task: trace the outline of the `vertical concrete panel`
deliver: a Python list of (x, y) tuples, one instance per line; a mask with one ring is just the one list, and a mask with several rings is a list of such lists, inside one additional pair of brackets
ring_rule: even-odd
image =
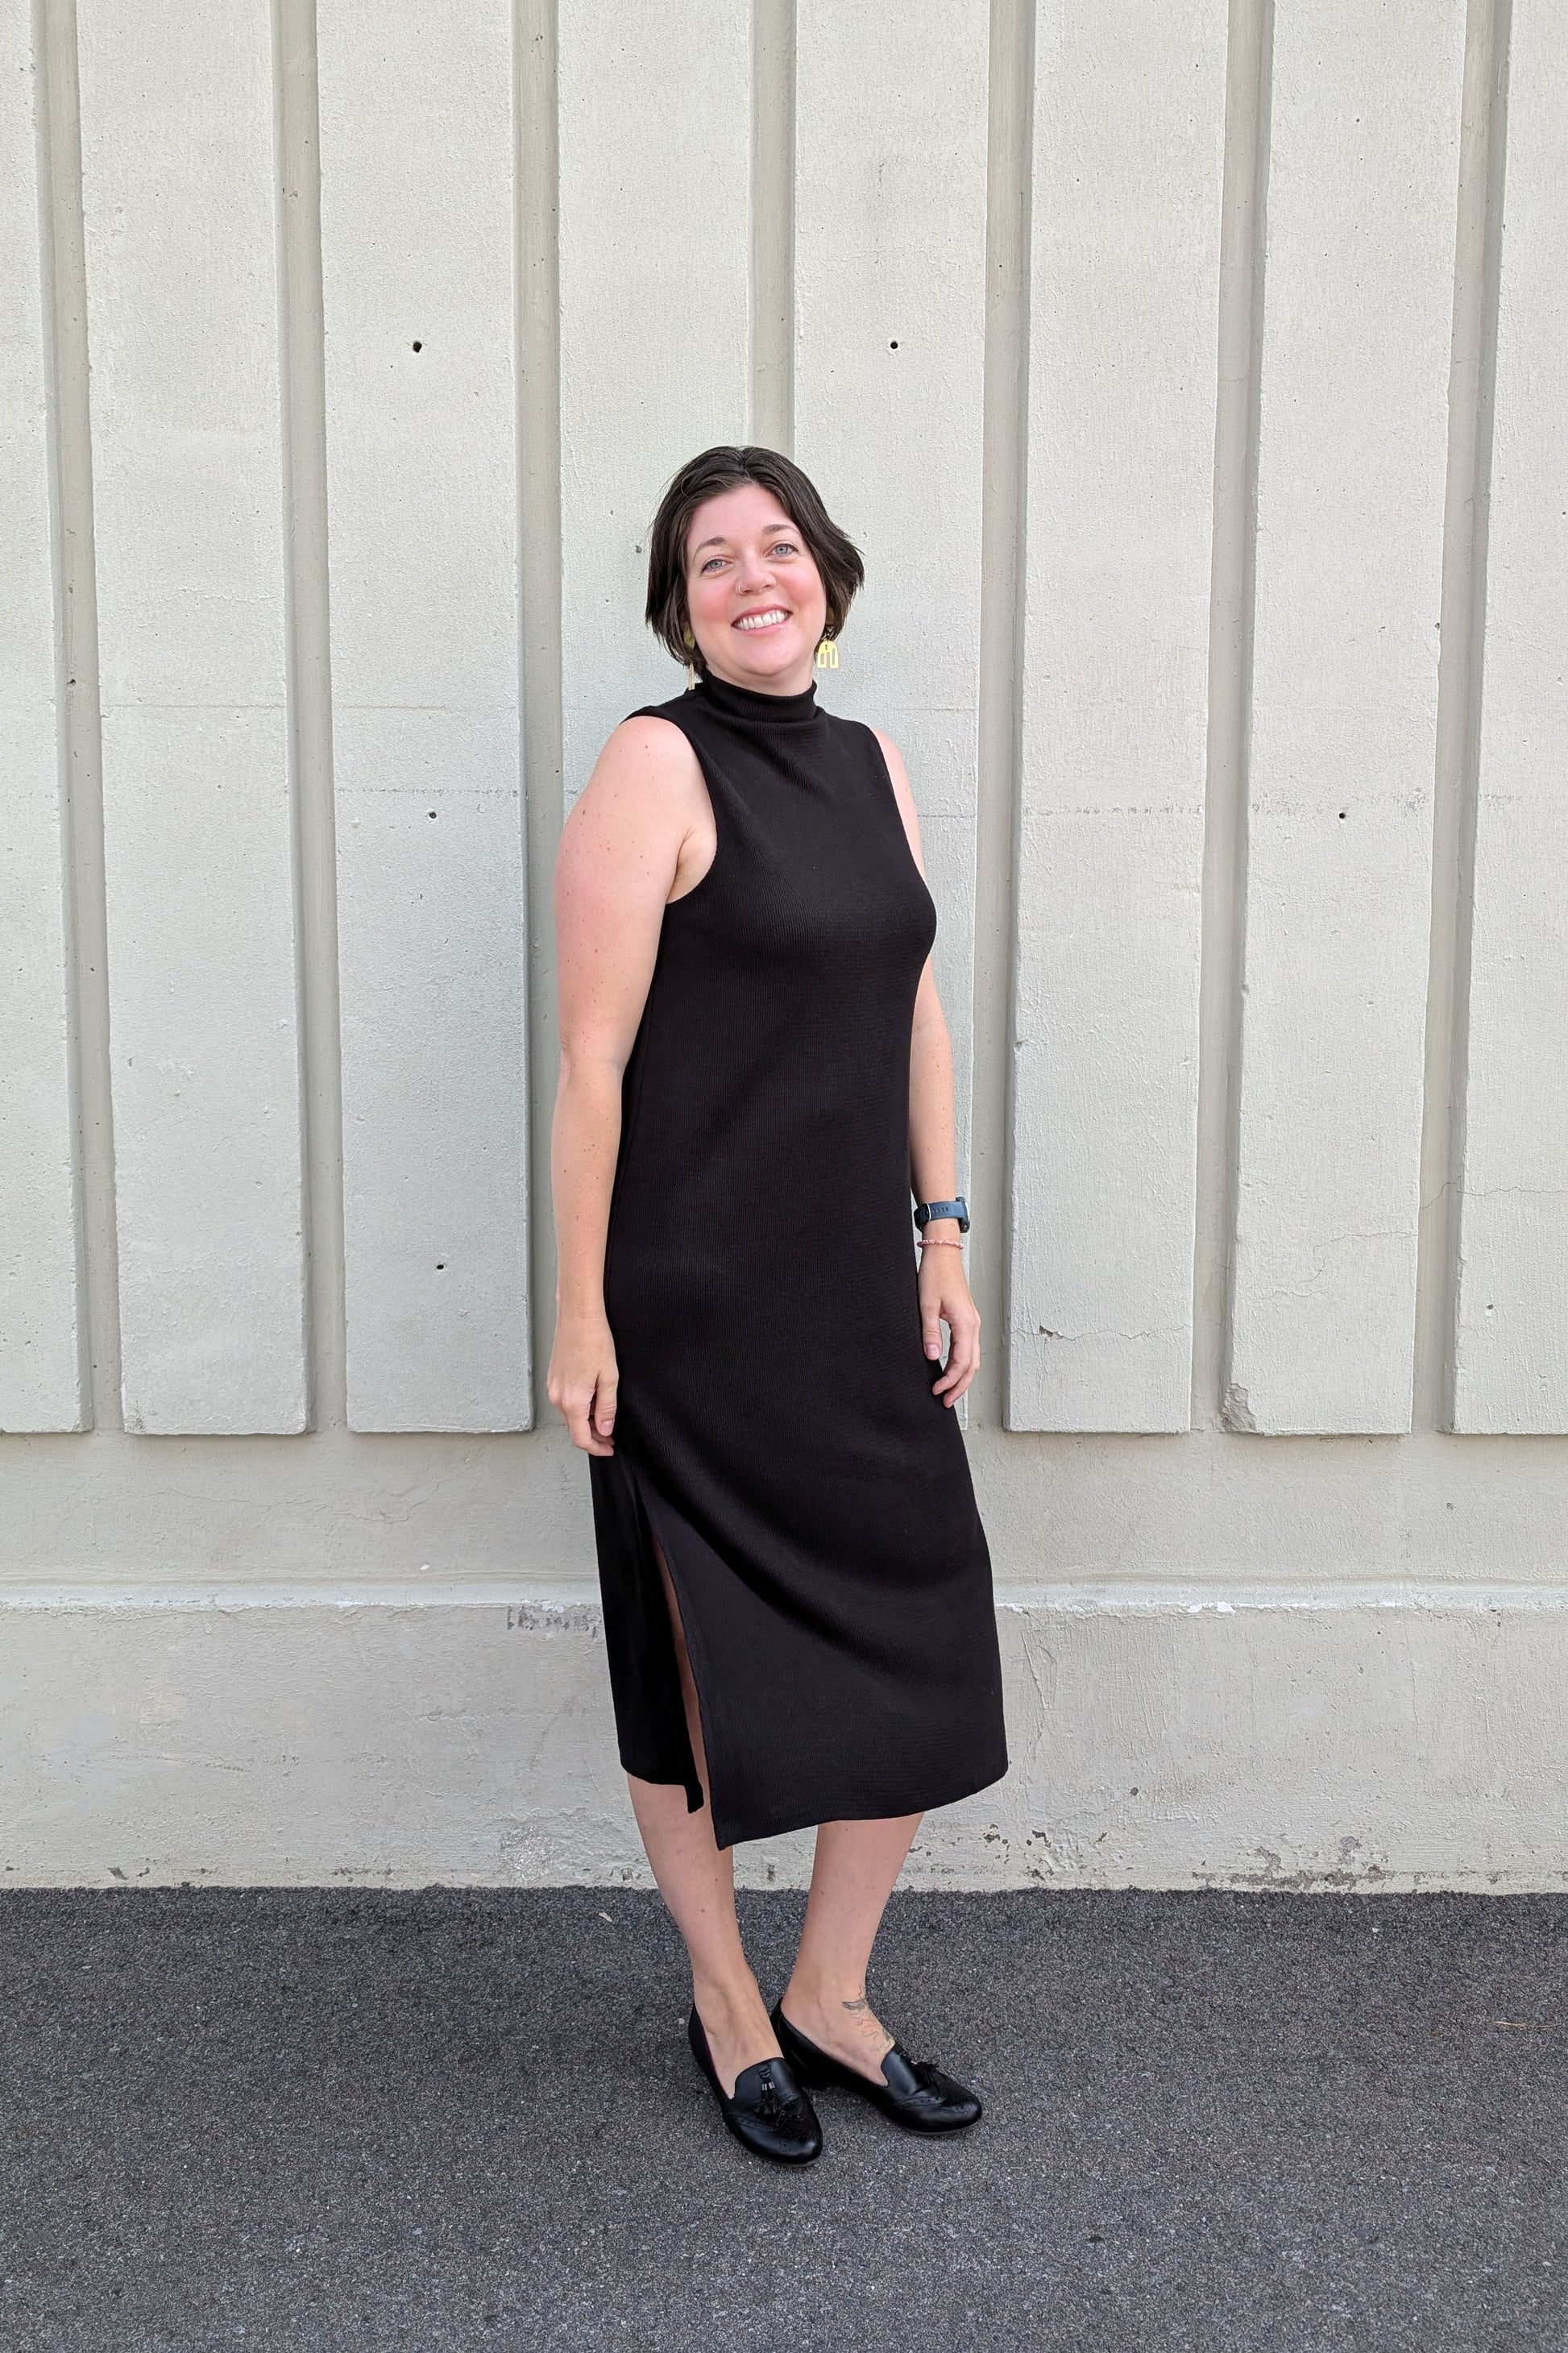
[(361, 1430), (522, 1429), (530, 1424), (524, 881), (520, 745), (511, 10), (509, 0), (480, 0), (458, 12), (422, 0), (388, 11), (368, 0), (323, 0), (318, 10), (333, 732), (342, 1006), (348, 1423)]
[(297, 986), (286, 686), (276, 160), (270, 15), (265, 0), (168, 0), (153, 12), (121, 0), (81, 0), (79, 15), (104, 772), (105, 850), (125, 1423), (134, 1432), (230, 1433), (300, 1431), (307, 1415)]
[(1037, 19), (1026, 520), (1013, 1097), (1008, 1428), (1068, 1430), (1183, 1430), (1190, 1424), (1200, 924), (1226, 41), (1225, 14), (1204, 0), (1122, 0), (1089, 10), (1050, 0)]
[(746, 441), (751, 432), (751, 8), (728, 0), (641, 0), (636, 8), (608, 9), (589, 0), (561, 0), (559, 17), (560, 267), (564, 800), (575, 800), (610, 730), (636, 706), (680, 691), (685, 679), (644, 628), (647, 527), (668, 476), (706, 446)]
[(1279, 0), (1275, 15), (1258, 464), (1256, 594), (1237, 1187), (1226, 1415), (1233, 1428), (1302, 1433), (1404, 1431), (1410, 1426), (1441, 564), (1464, 23), (1463, 0)]
[(1568, 83), (1564, 83), (1562, 12), (1537, 0), (1513, 0), (1495, 393), (1457, 1298), (1453, 1428), (1474, 1432), (1568, 1432)]
[(959, 1187), (969, 1190), (984, 406), (988, 25), (986, 10), (912, 0), (897, 14), (800, 0), (796, 32), (795, 454), (866, 557), (867, 580), (841, 638), (841, 667), (816, 674), (826, 706), (883, 729), (902, 752), (919, 807), (926, 870), (940, 917), (933, 964), (953, 1044)]
[(73, 1430), (84, 1427), (65, 924), (65, 875), (57, 723), (56, 613), (37, 131), (40, 99), (33, 46), (33, 11), (25, 0), (0, 1), (0, 1431)]

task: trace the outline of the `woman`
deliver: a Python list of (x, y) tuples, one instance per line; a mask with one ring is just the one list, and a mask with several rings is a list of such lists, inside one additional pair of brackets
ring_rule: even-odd
[[(923, 1811), (994, 1782), (1007, 1768), (990, 1558), (953, 1407), (975, 1376), (980, 1323), (963, 1270), (950, 1044), (928, 956), (937, 926), (904, 763), (887, 736), (816, 704), (813, 656), (834, 644), (864, 574), (860, 556), (792, 461), (763, 448), (711, 448), (681, 469), (664, 495), (650, 537), (647, 620), (689, 672), (687, 692), (633, 713), (613, 731), (563, 831), (555, 884), (562, 1064), (552, 1144), (559, 1274), (549, 1393), (588, 1461), (619, 1752), (654, 1876), (688, 1945), (694, 1988), (688, 2038), (730, 2127), (749, 2147), (788, 2162), (816, 2157), (822, 2136), (805, 2085), (849, 2087), (914, 2130), (952, 2130), (979, 2116), (979, 2100), (928, 2062), (911, 2060), (868, 2007), (865, 1976), (880, 1917)], [(733, 1908), (732, 1843), (817, 1824), (812, 1885), (793, 1976), (771, 2014), (744, 1957)]]

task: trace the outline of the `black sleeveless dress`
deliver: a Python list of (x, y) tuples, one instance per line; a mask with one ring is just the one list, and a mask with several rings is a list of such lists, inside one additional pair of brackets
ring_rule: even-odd
[(684, 1785), (690, 1811), (704, 1802), (682, 1708), (673, 1636), (648, 1531), (657, 1534), (676, 1588), (698, 1695), (719, 1846), (829, 1820), (896, 1816), (948, 1803), (999, 1779), (1008, 1767), (990, 1558), (957, 1416), (931, 1389), (942, 1367), (923, 1355), (908, 1147), (912, 1009), (937, 912), (910, 851), (881, 748), (868, 727), (823, 710), (815, 691), (771, 695), (710, 676), (686, 693), (639, 711), (679, 725), (699, 758), (713, 808), (718, 847), (707, 874), (665, 910), (655, 969), (624, 1078), (621, 1133), (605, 1250), (605, 1298), (620, 1373), (613, 1456), (588, 1456), (607, 1654), (621, 1764), (639, 1778)]

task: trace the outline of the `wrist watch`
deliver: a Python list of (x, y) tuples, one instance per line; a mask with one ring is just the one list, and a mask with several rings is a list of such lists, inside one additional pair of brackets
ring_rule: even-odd
[(970, 1222), (966, 1202), (962, 1196), (954, 1199), (917, 1204), (913, 1212), (915, 1223), (922, 1231), (927, 1223), (932, 1219), (956, 1218), (962, 1232), (969, 1231)]

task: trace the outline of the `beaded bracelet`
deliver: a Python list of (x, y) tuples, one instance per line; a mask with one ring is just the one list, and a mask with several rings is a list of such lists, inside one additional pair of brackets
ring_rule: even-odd
[(919, 1240), (919, 1246), (922, 1248), (930, 1246), (943, 1246), (960, 1248), (963, 1247), (963, 1241), (958, 1238), (921, 1236)]

